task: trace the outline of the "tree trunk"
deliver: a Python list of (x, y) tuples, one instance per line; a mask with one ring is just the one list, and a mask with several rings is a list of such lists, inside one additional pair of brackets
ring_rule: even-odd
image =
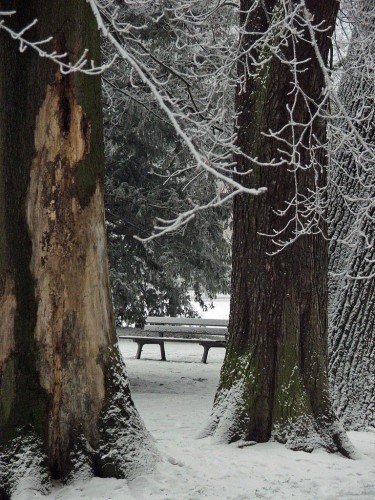
[[(15, 41), (0, 31), (0, 370), (0, 498), (6, 498), (24, 485), (43, 490), (47, 489), (51, 477), (67, 480), (76, 476), (131, 477), (147, 463), (151, 464), (156, 457), (154, 445), (132, 402), (121, 356), (117, 346), (108, 278), (103, 202), (103, 154), (100, 77), (78, 74), (63, 75), (55, 64), (41, 58), (30, 48), (21, 54)], [(74, 63), (85, 48), (89, 49), (88, 59), (100, 60), (99, 35), (91, 10), (84, 0), (51, 1), (37, 0), (16, 2), (0, 0), (0, 10), (18, 10), (6, 23), (18, 32), (36, 18), (37, 25), (25, 35), (32, 40), (40, 40), (52, 35), (51, 47)]]
[(375, 210), (374, 206), (375, 176), (374, 158), (364, 149), (363, 142), (373, 151), (375, 135), (375, 111), (373, 106), (375, 91), (375, 32), (374, 27), (375, 9), (371, 0), (361, 0), (356, 3), (355, 23), (352, 38), (339, 89), (340, 100), (355, 127), (355, 133), (344, 118), (333, 123), (337, 133), (332, 144), (333, 149), (329, 196), (330, 242), (329, 321), (329, 375), (335, 410), (346, 428), (357, 430), (375, 427), (375, 313), (374, 309), (375, 287)]
[[(298, 39), (289, 32), (279, 35), (275, 25), (285, 16), (284, 7), (293, 8), (298, 2), (267, 1), (259, 3), (249, 16), (247, 12), (255, 2), (242, 0), (240, 23), (245, 32), (241, 40), (243, 55), (239, 62), (238, 71), (242, 84), (238, 91), (236, 104), (238, 144), (245, 155), (269, 166), (261, 166), (243, 156), (237, 157), (237, 170), (242, 173), (252, 169), (252, 175), (238, 178), (247, 186), (267, 186), (267, 194), (258, 197), (238, 196), (234, 202), (233, 260), (229, 334), (229, 341), (211, 419), (203, 434), (228, 442), (240, 440), (262, 442), (274, 440), (284, 443), (291, 449), (310, 451), (319, 447), (349, 455), (353, 450), (333, 413), (329, 396), (326, 365), (327, 323), (327, 244), (322, 234), (315, 231), (299, 238), (279, 253), (271, 256), (277, 248), (268, 236), (287, 226), (283, 234), (285, 240), (294, 239), (299, 230), (297, 219), (288, 225), (290, 213), (278, 217), (275, 212), (285, 209), (288, 201), (293, 199), (297, 183), (301, 212), (308, 207), (302, 198), (324, 186), (326, 155), (324, 147), (326, 130), (324, 121), (319, 116), (312, 118), (322, 101), (324, 84), (323, 74), (310, 41), (310, 35), (302, 18), (288, 22), (304, 34)], [(338, 4), (335, 0), (306, 1), (313, 24), (322, 23), (326, 31), (316, 32), (318, 46), (323, 58), (327, 60)], [(254, 47), (271, 26), (275, 28), (270, 42), (278, 48), (279, 58), (271, 53), (268, 46)], [(300, 72), (294, 73), (295, 66), (281, 61), (297, 60)], [(271, 131), (278, 132), (278, 137), (263, 135)], [(325, 231), (324, 224), (319, 220), (321, 233)], [(280, 162), (280, 166), (271, 166), (272, 161)], [(295, 106), (292, 116), (287, 110)]]

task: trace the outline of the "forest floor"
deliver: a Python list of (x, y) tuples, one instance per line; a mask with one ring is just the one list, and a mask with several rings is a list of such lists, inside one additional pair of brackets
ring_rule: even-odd
[(154, 472), (131, 481), (97, 478), (65, 486), (56, 486), (47, 497), (24, 491), (16, 500), (42, 499), (55, 500), (99, 499), (104, 500), (146, 499), (195, 500), (207, 499), (218, 500), (222, 499), (249, 500), (260, 498), (281, 500), (338, 499), (342, 500), (363, 499), (375, 500), (375, 433), (350, 432), (349, 436), (361, 455), (358, 460), (349, 460), (339, 455), (318, 451), (312, 453), (294, 452), (277, 443), (267, 443), (239, 449), (236, 444), (226, 445), (214, 443), (211, 438), (197, 439), (197, 435), (206, 422), (210, 412), (224, 355), (224, 349), (212, 349), (209, 354), (207, 366), (201, 363), (202, 347), (195, 344), (166, 343), (167, 362), (159, 362), (160, 354), (158, 345), (145, 346), (141, 361), (135, 359), (136, 343), (123, 340), (120, 345), (126, 364), (135, 403), (147, 427), (154, 437), (161, 452), (166, 459)]

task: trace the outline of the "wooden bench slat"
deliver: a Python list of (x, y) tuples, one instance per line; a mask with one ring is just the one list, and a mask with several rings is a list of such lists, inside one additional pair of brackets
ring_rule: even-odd
[(206, 338), (193, 339), (185, 338), (175, 338), (171, 337), (167, 338), (159, 337), (145, 337), (125, 335), (120, 335), (119, 338), (122, 339), (132, 340), (136, 342), (153, 343), (173, 342), (192, 343), (209, 343), (215, 345), (220, 343), (224, 344), (226, 343), (225, 339), (218, 340)]
[(161, 325), (145, 325), (144, 331), (167, 333), (169, 332), (174, 333), (195, 334), (200, 335), (204, 334), (211, 335), (224, 335), (228, 332), (226, 327), (220, 328), (200, 326), (195, 327), (191, 326), (183, 326)]
[(151, 324), (159, 324), (182, 325), (192, 325), (197, 326), (195, 325), (210, 326), (217, 326), (228, 327), (228, 320), (224, 319), (206, 319), (197, 318), (163, 317), (155, 317), (151, 316), (146, 318), (146, 325)]

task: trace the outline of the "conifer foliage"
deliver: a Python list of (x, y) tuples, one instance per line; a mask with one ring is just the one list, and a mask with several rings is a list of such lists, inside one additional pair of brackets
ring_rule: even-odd
[[(127, 65), (119, 60), (106, 74), (104, 80), (106, 157), (107, 169), (106, 192), (106, 213), (109, 242), (109, 252), (112, 287), (117, 321), (142, 325), (147, 315), (191, 316), (195, 314), (190, 299), (198, 300), (203, 307), (209, 307), (211, 299), (218, 293), (227, 293), (229, 288), (230, 262), (230, 204), (199, 213), (184, 227), (146, 243), (134, 237), (146, 238), (152, 235), (154, 227), (160, 225), (159, 220), (170, 220), (197, 205), (202, 205), (229, 189), (204, 171), (197, 174), (190, 152), (160, 109), (157, 102), (142, 82), (133, 82)], [(181, 22), (171, 18), (168, 12), (156, 23), (161, 7), (155, 3), (146, 10), (141, 4), (131, 6), (131, 15), (127, 11), (127, 20), (144, 28), (130, 33), (154, 73), (154, 78), (165, 79), (168, 90), (175, 101), (185, 102), (185, 106), (192, 106), (196, 103), (187, 94), (187, 85), (191, 86), (191, 95), (198, 96), (203, 93), (201, 81), (188, 76), (194, 59), (193, 49), (189, 44), (178, 50), (176, 42), (183, 27)], [(207, 147), (204, 137), (196, 137), (195, 141), (203, 150)], [(113, 55), (106, 45), (105, 50), (108, 60)], [(232, 95), (228, 89), (228, 102)]]

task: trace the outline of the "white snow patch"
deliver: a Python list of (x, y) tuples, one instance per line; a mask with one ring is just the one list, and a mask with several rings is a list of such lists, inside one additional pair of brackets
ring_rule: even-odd
[(203, 311), (199, 304), (196, 302), (193, 303), (194, 308), (199, 314), (202, 318), (213, 319), (211, 318), (218, 319), (229, 319), (230, 300), (228, 295), (219, 294), (212, 302), (213, 307), (208, 309), (207, 311)]
[(375, 432), (350, 432), (349, 437), (360, 452), (362, 458), (358, 460), (349, 460), (338, 454), (330, 454), (320, 450), (310, 453), (291, 451), (284, 446), (273, 442), (242, 447), (237, 442), (230, 445), (216, 443), (212, 438), (199, 439), (195, 437), (207, 421), (210, 415), (224, 355), (224, 349), (210, 349), (207, 365), (201, 363), (202, 347), (194, 344), (166, 343), (167, 362), (159, 361), (159, 346), (144, 346), (143, 360), (135, 360), (136, 344), (130, 341), (121, 341), (120, 345), (127, 366), (133, 397), (146, 426), (156, 439), (159, 449), (166, 458), (153, 473), (141, 476), (129, 482), (123, 480), (94, 478), (65, 486), (56, 485), (46, 497), (31, 491), (15, 496), (13, 500), (76, 500), (81, 499), (99, 500), (149, 499), (190, 500), (213, 499), (251, 500), (257, 498), (289, 500), (343, 499), (375, 500)]
[(27, 433), (21, 434), (13, 439), (11, 447), (7, 451), (7, 463), (2, 462), (0, 454), (0, 483), (3, 477), (7, 477), (13, 498), (19, 498), (26, 499), (31, 498), (32, 493), (40, 491), (47, 493), (50, 485), (49, 478), (45, 471), (44, 465), (45, 461), (45, 457), (41, 452), (41, 444), (38, 438), (31, 433)]

